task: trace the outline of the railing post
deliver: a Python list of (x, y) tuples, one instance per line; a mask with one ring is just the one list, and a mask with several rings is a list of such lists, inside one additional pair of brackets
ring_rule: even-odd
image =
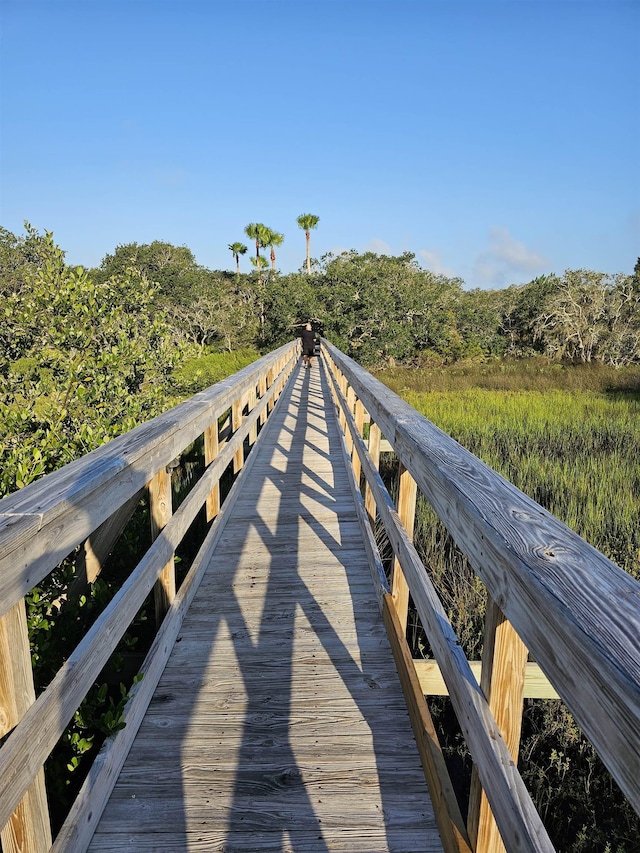
[[(399, 491), (397, 508), (399, 517), (410, 538), (413, 539), (417, 493), (417, 485), (410, 472), (399, 462)], [(392, 584), (392, 595), (402, 628), (406, 631), (408, 618), (409, 588), (405, 577), (397, 557), (394, 557)]]
[[(380, 450), (381, 430), (377, 424), (372, 421), (370, 422), (368, 451), (376, 470), (379, 470)], [(375, 533), (375, 524), (377, 512), (375, 499), (368, 480), (367, 479), (365, 490), (365, 506), (372, 528)]]
[[(257, 401), (256, 385), (254, 385), (249, 389), (248, 396), (248, 408), (249, 414), (256, 405)], [(250, 447), (257, 441), (257, 421), (251, 425), (248, 438)]]
[[(204, 439), (205, 466), (209, 466), (214, 461), (218, 454), (219, 450), (219, 429), (218, 418), (216, 417), (213, 423), (205, 430)], [(206, 500), (206, 517), (207, 521), (213, 520), (219, 512), (220, 508), (220, 485), (217, 481)]]
[[(525, 675), (528, 650), (495, 601), (488, 596), (486, 614), (482, 663), (481, 686), (500, 731), (513, 759), (517, 763), (522, 723)], [(505, 849), (487, 799), (483, 791), (477, 770), (473, 767), (468, 818), (469, 835), (477, 853), (504, 853)]]
[[(241, 397), (233, 402), (232, 407), (232, 435), (239, 429), (242, 424), (242, 409), (243, 407)], [(233, 466), (234, 473), (236, 474), (242, 469), (244, 462), (244, 451), (243, 446), (240, 446), (234, 455)]]
[[(148, 487), (149, 493), (151, 532), (152, 541), (157, 538), (172, 516), (172, 502), (171, 473), (166, 467), (160, 470), (150, 482)], [(160, 625), (169, 607), (175, 598), (176, 586), (174, 557), (172, 556), (160, 573), (154, 587), (155, 612), (156, 626)]]
[[(0, 736), (4, 736), (18, 723), (35, 700), (35, 691), (31, 663), (25, 604), (22, 598), (0, 620)], [(3, 853), (43, 853), (51, 848), (52, 841), (43, 769), (41, 769), (7, 824), (2, 828), (1, 837)]]
[[(274, 378), (274, 368), (272, 367), (267, 371), (266, 378), (266, 386), (269, 390), (273, 384)], [(267, 407), (267, 412), (270, 413), (273, 409), (275, 401), (272, 397), (268, 402)]]
[[(355, 403), (355, 425), (359, 436), (362, 437), (363, 432), (364, 414), (364, 407), (360, 399), (357, 399)], [(358, 486), (360, 485), (361, 465), (357, 451), (354, 446), (352, 449), (352, 463), (355, 479)]]
[[(267, 387), (267, 379), (264, 374), (259, 378), (258, 389), (258, 394), (261, 399), (266, 395)], [(264, 425), (266, 421), (267, 415), (266, 409), (263, 409), (260, 414), (259, 419), (259, 424)]]
[(348, 412), (345, 417), (345, 424), (344, 428), (346, 445), (349, 454), (353, 454), (354, 450), (353, 445), (353, 441), (350, 430), (346, 424), (346, 418), (353, 418), (355, 399), (355, 392), (351, 385), (348, 385), (346, 395), (346, 397)]

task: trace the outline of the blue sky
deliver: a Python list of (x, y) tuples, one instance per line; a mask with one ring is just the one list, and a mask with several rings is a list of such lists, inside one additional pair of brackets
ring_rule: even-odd
[(229, 242), (243, 240), (246, 223), (260, 221), (286, 235), (277, 257), (282, 272), (297, 270), (304, 261), (304, 234), (296, 226), (297, 215), (308, 211), (321, 217), (311, 242), (313, 256), (352, 248), (390, 254), (412, 251), (424, 267), (463, 278), (467, 287), (501, 287), (572, 267), (630, 273), (640, 252), (640, 77), (637, 48), (640, 31), (640, 2), (575, 0), (417, 0), (413, 2), (377, 0), (225, 0), (1, 0), (0, 224), (19, 234), (25, 218), (41, 230), (52, 230), (71, 263), (93, 266), (120, 243), (162, 240), (191, 247), (200, 263), (211, 268), (233, 268)]

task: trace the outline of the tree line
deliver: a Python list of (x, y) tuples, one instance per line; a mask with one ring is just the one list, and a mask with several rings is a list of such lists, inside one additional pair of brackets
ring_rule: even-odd
[[(448, 363), (464, 358), (542, 355), (578, 363), (598, 362), (620, 366), (640, 363), (640, 258), (632, 275), (577, 270), (537, 278), (527, 284), (498, 290), (465, 290), (462, 281), (422, 269), (410, 253), (388, 256), (352, 251), (308, 261), (298, 272), (285, 275), (258, 267), (251, 274), (207, 269), (197, 263), (191, 249), (161, 241), (120, 245), (94, 269), (69, 266), (50, 232), (42, 234), (27, 224), (22, 236), (0, 228), (0, 281), (3, 323), (0, 328), (0, 436), (4, 461), (0, 494), (19, 487), (163, 410), (170, 402), (176, 367), (207, 353), (246, 350), (267, 351), (292, 338), (307, 320), (353, 358), (368, 366), (398, 363), (417, 364), (431, 358)], [(255, 223), (257, 253), (274, 236)], [(307, 235), (319, 218), (305, 213), (298, 220)]]
[[(524, 285), (515, 285), (499, 290), (465, 289), (463, 281), (422, 269), (412, 253), (388, 256), (353, 251), (326, 255), (296, 273), (281, 275), (274, 266), (267, 273), (265, 257), (252, 274), (212, 271), (198, 265), (190, 249), (158, 241), (147, 245), (127, 244), (106, 255), (98, 269), (91, 271), (92, 278), (102, 281), (133, 267), (158, 286), (160, 300), (177, 334), (200, 348), (235, 349), (252, 346), (265, 351), (288, 340), (308, 318), (337, 345), (367, 366), (392, 361), (413, 362), (429, 355), (449, 361), (476, 356), (524, 356), (536, 353), (571, 362), (598, 362), (619, 366), (638, 363), (640, 356), (640, 260), (631, 275), (579, 270), (539, 277)], [(246, 227), (255, 236), (256, 258), (263, 246), (275, 245), (281, 236), (256, 223)], [(317, 223), (317, 216), (305, 222), (306, 232)]]

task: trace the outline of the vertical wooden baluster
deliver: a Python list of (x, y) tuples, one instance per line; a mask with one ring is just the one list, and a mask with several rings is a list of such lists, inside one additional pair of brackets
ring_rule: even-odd
[[(274, 379), (274, 372), (273, 368), (269, 368), (266, 375), (267, 389), (271, 389)], [(268, 414), (272, 411), (274, 404), (273, 398), (271, 398), (268, 403), (267, 408)]]
[[(267, 379), (265, 375), (261, 375), (258, 386), (258, 391), (260, 399), (264, 398), (266, 394), (267, 388)], [(263, 408), (259, 417), (259, 423), (263, 426), (266, 422), (267, 412), (265, 408)]]
[[(217, 416), (213, 423), (205, 430), (204, 437), (205, 466), (209, 466), (213, 462), (217, 456), (219, 451), (219, 430)], [(206, 506), (206, 518), (209, 522), (216, 517), (220, 509), (220, 485), (218, 480), (207, 497)]]
[[(248, 399), (248, 409), (249, 415), (256, 405), (257, 399), (256, 387), (255, 385), (249, 390)], [(257, 421), (251, 427), (249, 433), (249, 445), (251, 446), (257, 441)]]
[[(148, 484), (150, 507), (150, 517), (152, 542), (157, 538), (172, 516), (172, 500), (171, 475), (167, 468), (162, 468)], [(156, 626), (160, 625), (169, 607), (175, 598), (176, 586), (174, 557), (172, 556), (160, 573), (154, 587), (155, 612)]]
[[(413, 539), (417, 493), (417, 485), (410, 472), (399, 462), (399, 480), (398, 511), (399, 517), (409, 536)], [(404, 631), (406, 630), (408, 618), (409, 588), (398, 559), (394, 557), (392, 584), (392, 594), (399, 619)]]
[[(0, 619), (0, 736), (4, 736), (18, 723), (35, 700), (35, 692), (32, 670), (25, 604), (22, 599)], [(52, 841), (43, 769), (41, 769), (12, 816), (1, 832), (2, 850), (6, 853), (43, 853), (51, 848)]]
[[(506, 618), (497, 604), (489, 597), (487, 603), (481, 681), (481, 686), (500, 731), (515, 763), (517, 763), (522, 722), (525, 672), (528, 654), (527, 648)], [(474, 766), (472, 777), (468, 819), (469, 836), (477, 853), (504, 853), (505, 849), (486, 797), (483, 792), (477, 772)]]
[[(357, 399), (355, 405), (355, 425), (359, 436), (362, 437), (363, 432), (364, 414), (364, 407), (360, 399)], [(352, 463), (355, 479), (357, 484), (360, 485), (361, 466), (360, 459), (354, 445), (352, 452)]]
[[(242, 399), (240, 398), (232, 403), (232, 434), (235, 434), (242, 424)], [(235, 453), (233, 463), (233, 469), (236, 474), (242, 469), (244, 462), (244, 452), (242, 444)]]
[[(369, 442), (368, 451), (376, 470), (379, 470), (381, 432), (377, 424), (371, 420), (369, 434)], [(365, 506), (372, 528), (375, 533), (375, 525), (377, 512), (374, 495), (367, 480), (365, 491)]]
[(355, 401), (355, 393), (352, 387), (349, 385), (347, 389), (346, 397), (347, 405), (347, 412), (345, 418), (345, 427), (344, 425), (345, 440), (348, 452), (351, 454), (353, 450), (353, 442), (350, 430), (346, 424), (347, 418), (352, 419), (353, 417)]

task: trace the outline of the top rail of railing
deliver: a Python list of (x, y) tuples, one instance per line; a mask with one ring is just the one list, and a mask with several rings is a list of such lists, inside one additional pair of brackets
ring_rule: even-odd
[(287, 344), (159, 416), (118, 437), (75, 461), (10, 495), (0, 501), (0, 617), (6, 612), (81, 543), (122, 504), (132, 497), (173, 460), (243, 393), (256, 385), (261, 376), (292, 348)]
[[(362, 404), (486, 586), (489, 595), (502, 611), (574, 716), (635, 809), (640, 812), (640, 584), (530, 498), (457, 443), (341, 351), (323, 339), (323, 348), (329, 361), (349, 387), (352, 403), (344, 396), (341, 403), (353, 413), (353, 400)], [(438, 660), (453, 701), (469, 701), (446, 674), (461, 671), (450, 661), (462, 654), (458, 645), (445, 651), (449, 661)], [(415, 600), (421, 597), (422, 580), (416, 577), (410, 591)], [(359, 430), (352, 425), (355, 440)]]
[[(293, 341), (163, 414), (0, 501), (0, 737), (0, 832), (4, 853), (20, 850), (41, 853), (52, 846), (42, 766), (153, 588), (155, 598), (157, 633), (140, 671), (144, 678), (132, 688), (124, 713), (125, 729), (105, 745), (54, 844), (53, 850), (84, 850), (159, 678), (186, 611), (195, 592), (222, 517), (233, 502), (234, 487), (220, 509), (220, 478), (231, 465), (237, 474), (244, 465), (245, 447), (258, 440), (258, 426), (266, 421), (296, 363), (300, 343)], [(41, 694), (36, 698), (32, 672), (24, 597), (81, 544), (90, 552), (99, 540), (105, 558), (147, 487), (153, 543)], [(205, 471), (174, 513), (172, 509), (171, 463), (201, 436)], [(178, 591), (174, 563), (175, 552), (203, 507), (209, 521), (216, 518)], [(222, 429), (220, 420), (230, 410), (230, 427)]]

